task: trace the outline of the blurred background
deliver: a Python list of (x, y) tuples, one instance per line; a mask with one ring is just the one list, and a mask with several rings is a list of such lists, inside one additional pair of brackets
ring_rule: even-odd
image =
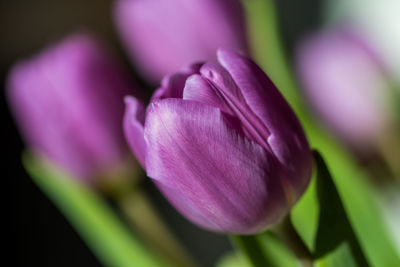
[[(5, 79), (9, 69), (16, 60), (28, 57), (42, 49), (48, 44), (78, 30), (89, 30), (106, 42), (123, 63), (133, 77), (144, 87), (150, 88), (131, 65), (122, 47), (111, 18), (111, 0), (38, 0), (34, 1), (22, 0), (2, 0), (0, 5), (0, 75), (3, 130), (3, 154), (5, 158), (2, 184), (2, 194), (4, 207), (2, 216), (7, 224), (5, 229), (6, 241), (6, 250), (4, 254), (14, 266), (101, 266), (98, 261), (58, 210), (30, 179), (21, 165), (21, 156), (24, 146), (11, 115), (4, 96)], [(357, 0), (349, 1), (305, 0), (299, 1), (277, 0), (278, 20), (284, 48), (288, 51), (290, 63), (294, 62), (296, 45), (305, 36), (317, 29), (323, 24), (328, 25), (345, 17), (348, 19), (358, 15), (362, 18), (369, 17), (372, 11), (367, 9), (353, 13), (345, 11), (353, 4), (357, 4)], [(145, 184), (146, 189), (151, 195), (157, 207), (175, 233), (197, 260), (204, 266), (212, 266), (221, 254), (232, 249), (226, 237), (201, 230), (188, 222), (169, 205), (158, 192), (150, 181), (146, 179)], [(376, 12), (375, 19), (379, 19), (379, 15), (387, 11)], [(147, 96), (152, 93), (148, 89)], [(379, 26), (375, 31), (379, 31)]]

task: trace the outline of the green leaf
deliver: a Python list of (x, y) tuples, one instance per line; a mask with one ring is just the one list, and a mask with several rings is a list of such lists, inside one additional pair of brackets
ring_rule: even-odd
[(245, 9), (248, 38), (250, 41), (250, 50), (257, 64), (264, 70), (279, 89), (286, 99), (290, 99), (290, 104), (294, 107), (299, 108), (301, 99), (297, 97), (298, 95), (293, 77), (291, 75), (291, 70), (284, 51), (284, 47), (281, 40), (280, 35), (277, 15), (275, 11), (275, 0), (245, 0), (247, 1), (242, 1)]
[(146, 250), (139, 241), (135, 239), (128, 229), (118, 220), (116, 216), (99, 195), (88, 187), (80, 183), (56, 169), (50, 164), (44, 160), (33, 158), (29, 153), (25, 153), (23, 157), (24, 166), (34, 181), (55, 204), (80, 235), (102, 263), (106, 266), (119, 267), (148, 267), (165, 266)]
[(249, 235), (245, 236), (237, 235), (232, 235), (231, 239), (236, 247), (240, 249), (241, 254), (227, 256), (220, 262), (221, 266), (229, 266), (227, 262), (235, 262), (235, 265), (247, 267), (250, 266), (260, 267), (264, 266), (275, 267), (297, 267), (299, 266), (295, 257), (283, 243), (270, 230), (256, 235)]
[(215, 266), (218, 267), (250, 267), (249, 263), (246, 260), (243, 256), (243, 255), (232, 251), (223, 255), (218, 261)]
[(246, 236), (242, 235), (230, 235), (231, 239), (236, 247), (239, 248), (242, 253), (247, 259), (251, 266), (257, 267), (266, 266), (274, 266), (271, 258), (269, 253), (263, 249), (261, 245), (259, 240), (255, 236), (251, 235)]
[(300, 199), (293, 208), (291, 212), (291, 216), (292, 222), (294, 226), (297, 231), (310, 251), (313, 251), (314, 246), (314, 242), (318, 224), (319, 210), (319, 205), (317, 196), (316, 191), (316, 177), (315, 179), (316, 172), (313, 172), (313, 176), (308, 187), (306, 191)]
[[(316, 235), (314, 255), (316, 259), (327, 257), (333, 252), (338, 249), (340, 250), (339, 256), (342, 260), (343, 266), (361, 266), (359, 267), (369, 266), (347, 216), (340, 197), (337, 191), (334, 183), (324, 161), (318, 152), (314, 152), (315, 161), (317, 166), (317, 187), (318, 199), (320, 206), (318, 229)], [(339, 265), (331, 265), (335, 266)]]
[(397, 252), (394, 243), (384, 220), (382, 212), (379, 208), (376, 193), (368, 181), (367, 174), (360, 168), (352, 157), (332, 138), (320, 131), (316, 131), (312, 128), (308, 126), (308, 132), (314, 148), (318, 149), (325, 158), (327, 166), (331, 172), (332, 177), (342, 201), (348, 217), (361, 246), (366, 253), (367, 258), (372, 266), (400, 266), (400, 256)]
[(299, 263), (294, 255), (288, 248), (275, 234), (270, 231), (266, 231), (266, 232), (259, 234), (257, 237), (259, 241), (262, 245), (264, 251), (269, 254), (270, 260), (274, 264), (270, 266), (281, 267), (298, 267)]

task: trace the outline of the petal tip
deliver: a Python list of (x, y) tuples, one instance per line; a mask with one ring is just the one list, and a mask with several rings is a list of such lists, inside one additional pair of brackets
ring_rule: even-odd
[(228, 54), (232, 53), (233, 51), (230, 49), (219, 47), (217, 50), (217, 58), (219, 59), (223, 57)]
[(217, 55), (218, 61), (220, 61), (230, 57), (247, 57), (245, 58), (249, 57), (243, 52), (242, 51), (229, 48), (220, 47), (217, 51)]
[(126, 95), (123, 99), (124, 102), (126, 106), (128, 106), (137, 102), (135, 98), (134, 97), (130, 95)]
[(149, 113), (153, 112), (154, 111), (158, 108), (159, 108), (160, 104), (160, 102), (163, 100), (154, 100), (156, 101), (152, 101), (149, 105), (148, 110), (149, 108)]

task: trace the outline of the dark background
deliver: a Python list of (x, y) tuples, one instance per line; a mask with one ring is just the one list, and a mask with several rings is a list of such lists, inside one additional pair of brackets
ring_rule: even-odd
[[(27, 57), (40, 50), (47, 44), (71, 32), (83, 29), (93, 31), (101, 38), (107, 41), (121, 59), (132, 71), (132, 75), (136, 76), (135, 72), (128, 64), (113, 27), (110, 12), (111, 0), (38, 0), (34, 1), (24, 0), (0, 0), (0, 82), (2, 90), (1, 98), (3, 167), (1, 192), (4, 207), (2, 217), (6, 224), (2, 240), (6, 248), (3, 259), (10, 266), (101, 266), (98, 261), (58, 210), (31, 180), (22, 167), (20, 157), (24, 146), (9, 111), (4, 95), (5, 79), (9, 68), (16, 60)], [(204, 231), (189, 223), (172, 209), (150, 182), (145, 182), (146, 188), (156, 202), (161, 212), (175, 232), (197, 259), (205, 266), (211, 266), (222, 253), (230, 249), (229, 241), (223, 236)], [(319, 23), (320, 0), (291, 1), (279, 0), (280, 20), (285, 45), (290, 51), (298, 38)]]

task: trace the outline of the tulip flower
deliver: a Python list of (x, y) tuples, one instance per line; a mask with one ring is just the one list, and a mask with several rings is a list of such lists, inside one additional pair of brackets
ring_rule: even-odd
[(200, 61), (215, 60), (216, 50), (220, 47), (225, 47), (245, 51), (247, 50), (244, 13), (240, 0), (197, 0), (193, 1), (179, 0), (117, 0), (115, 4), (114, 18), (119, 32), (132, 59), (147, 78), (158, 83), (165, 74), (174, 73), (193, 62)]
[(206, 229), (222, 232), (244, 234), (256, 233), (279, 222), (305, 190), (309, 182), (312, 168), (312, 158), (309, 146), (299, 122), (291, 109), (274, 85), (256, 64), (245, 56), (230, 50), (219, 50), (217, 55), (218, 61), (192, 65), (180, 73), (164, 77), (161, 87), (155, 93), (144, 116), (143, 109), (138, 107), (134, 99), (127, 98), (127, 109), (125, 115), (125, 135), (130, 139), (143, 142), (140, 152), (137, 156), (144, 162), (147, 173), (173, 205), (190, 220)]
[(355, 31), (349, 29), (326, 32), (310, 37), (301, 44), (298, 50), (298, 72), (304, 88), (304, 92), (310, 103), (327, 125), (345, 141), (355, 148), (360, 149), (373, 142), (384, 128), (389, 116), (388, 104), (386, 98), (390, 90), (384, 69), (377, 55), (370, 44)]
[(119, 65), (95, 39), (88, 35), (78, 34), (69, 37), (59, 43), (52, 46), (33, 58), (17, 63), (10, 72), (8, 79), (8, 99), (18, 125), (25, 140), (30, 148), (39, 155), (44, 156), (70, 174), (83, 179), (90, 180), (93, 176), (118, 164), (124, 159), (128, 152), (121, 127), (123, 115), (123, 97), (130, 92), (131, 86), (129, 79)]
[[(380, 56), (382, 61), (384, 61), (388, 71), (392, 77), (398, 83), (400, 83), (400, 55), (399, 51), (400, 43), (400, 19), (398, 15), (398, 10), (400, 10), (400, 1), (394, 0), (369, 0), (367, 5), (364, 0), (341, 0), (337, 1), (330, 1), (326, 16), (327, 15), (332, 20), (338, 21), (349, 20), (356, 25), (369, 39), (374, 41), (374, 45)], [(399, 86), (393, 89), (400, 89)]]

